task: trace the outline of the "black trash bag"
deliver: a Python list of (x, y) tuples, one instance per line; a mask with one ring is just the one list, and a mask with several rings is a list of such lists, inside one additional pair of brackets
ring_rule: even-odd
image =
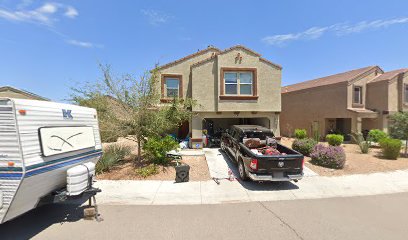
[(189, 180), (189, 174), (190, 166), (186, 164), (182, 164), (182, 165), (175, 166), (176, 173), (175, 182), (177, 183), (184, 182), (188, 182)]

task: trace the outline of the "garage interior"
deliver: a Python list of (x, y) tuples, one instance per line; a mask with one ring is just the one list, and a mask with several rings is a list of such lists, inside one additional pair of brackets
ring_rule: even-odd
[(259, 125), (268, 128), (270, 128), (270, 122), (268, 118), (264, 117), (265, 118), (207, 118), (203, 119), (203, 120), (202, 126), (203, 130), (207, 130), (208, 134), (212, 134), (216, 131), (228, 129), (230, 126), (235, 125)]

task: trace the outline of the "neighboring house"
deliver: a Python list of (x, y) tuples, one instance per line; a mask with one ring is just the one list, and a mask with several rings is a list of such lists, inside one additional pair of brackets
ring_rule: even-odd
[(191, 147), (199, 148), (203, 147), (203, 128), (210, 133), (220, 128), (224, 129), (235, 124), (258, 124), (271, 129), (279, 136), (279, 114), (281, 110), (281, 98), (280, 94), (281, 84), (281, 67), (261, 57), (261, 55), (243, 46), (239, 45), (222, 51), (217, 48), (210, 46), (206, 49), (197, 52), (175, 61), (159, 67), (159, 71), (161, 75), (161, 102), (169, 102), (174, 97), (184, 98), (189, 97), (197, 101), (198, 105), (192, 109), (197, 114), (187, 123), (183, 124), (179, 132), (179, 137), (191, 136)]
[(371, 129), (375, 128), (382, 129), (388, 133), (389, 120), (388, 117), (397, 112), (408, 111), (408, 68), (405, 68), (384, 73), (368, 83), (367, 86), (367, 108), (371, 109), (379, 113), (380, 116), (367, 122), (363, 129)]
[(333, 132), (344, 134), (348, 139), (348, 134), (355, 132), (362, 132), (376, 128), (387, 131), (389, 122), (388, 118), (390, 114), (408, 109), (408, 69), (397, 70), (389, 72), (384, 72), (379, 66), (371, 66), (304, 82), (287, 86), (282, 88), (282, 98), (281, 131), (282, 135), (288, 136), (292, 135), (295, 128), (300, 128), (307, 129), (311, 137), (318, 133), (322, 138), (327, 134)]
[(45, 98), (33, 93), (23, 90), (19, 89), (9, 86), (2, 86), (4, 87), (0, 87), (0, 97), (16, 98), (23, 99), (39, 100), (46, 101), (50, 101), (49, 99)]

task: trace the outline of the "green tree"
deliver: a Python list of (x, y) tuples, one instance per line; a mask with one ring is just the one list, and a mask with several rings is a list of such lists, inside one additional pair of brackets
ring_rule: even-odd
[(402, 140), (405, 140), (405, 150), (404, 155), (407, 156), (408, 144), (408, 112), (402, 112), (394, 114), (390, 117), (390, 119), (392, 123), (389, 128), (390, 135), (393, 139), (394, 138)]
[(191, 110), (195, 103), (191, 98), (183, 99), (174, 98), (171, 104), (160, 104), (160, 97), (159, 73), (157, 68), (137, 78), (130, 74), (126, 74), (118, 77), (113, 75), (109, 65), (100, 65), (103, 75), (103, 80), (95, 83), (73, 88), (71, 96), (73, 102), (83, 106), (91, 107), (97, 110), (101, 133), (103, 141), (116, 141), (117, 137), (135, 136), (135, 140), (138, 144), (138, 155), (137, 159), (141, 161), (141, 147), (149, 137), (159, 137), (163, 135), (167, 132), (180, 126), (182, 122), (188, 120), (193, 114)]

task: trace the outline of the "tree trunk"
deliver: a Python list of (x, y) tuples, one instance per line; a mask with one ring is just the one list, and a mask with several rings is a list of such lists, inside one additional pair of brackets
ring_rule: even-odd
[(137, 160), (139, 162), (141, 162), (141, 139), (138, 135), (137, 137), (137, 145), (138, 143), (137, 149), (138, 147)]
[(407, 153), (408, 151), (408, 139), (404, 140), (406, 141), (405, 144), (405, 148), (404, 157), (408, 157)]

